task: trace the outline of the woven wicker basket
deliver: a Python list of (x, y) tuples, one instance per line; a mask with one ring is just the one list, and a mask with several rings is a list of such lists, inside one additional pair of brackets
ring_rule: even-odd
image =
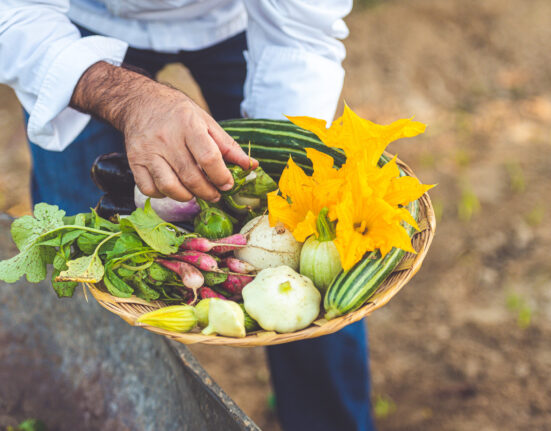
[[(413, 240), (413, 246), (419, 252), (415, 254), (407, 253), (393, 272), (379, 287), (366, 304), (359, 309), (346, 315), (330, 320), (320, 319), (316, 321), (309, 327), (293, 333), (279, 334), (274, 332), (258, 331), (249, 334), (243, 338), (235, 338), (213, 335), (207, 336), (199, 332), (177, 333), (137, 323), (136, 319), (142, 314), (164, 306), (163, 302), (148, 302), (133, 296), (129, 298), (118, 298), (107, 293), (99, 286), (87, 284), (89, 290), (99, 303), (103, 307), (120, 317), (132, 326), (140, 326), (152, 332), (163, 335), (173, 340), (186, 344), (202, 343), (207, 344), (238, 346), (242, 347), (251, 346), (273, 345), (317, 337), (336, 332), (344, 327), (365, 317), (384, 305), (402, 289), (405, 285), (419, 270), (427, 253), (433, 238), (436, 226), (433, 208), (429, 197), (426, 193), (419, 199), (420, 207), (420, 231), (415, 233)], [(415, 176), (410, 168), (402, 162), (398, 161), (399, 166), (410, 176)]]

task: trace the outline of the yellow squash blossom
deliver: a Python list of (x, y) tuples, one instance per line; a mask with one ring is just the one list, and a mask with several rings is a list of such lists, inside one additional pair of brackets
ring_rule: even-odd
[(406, 137), (414, 137), (424, 132), (426, 127), (423, 123), (417, 122), (410, 119), (400, 119), (388, 125), (380, 125), (359, 117), (345, 104), (343, 115), (333, 122), (330, 128), (326, 128), (326, 121), (308, 117), (286, 117), (293, 123), (316, 134), (326, 146), (343, 149), (348, 159), (360, 151), (367, 151), (373, 164), (377, 163), (389, 143), (398, 139)]
[(279, 191), (268, 194), (268, 207), (271, 226), (280, 221), (290, 230), (298, 241), (305, 241), (311, 234), (317, 234), (316, 221), (320, 211), (327, 206), (329, 219), (336, 222), (336, 237), (334, 241), (340, 255), (342, 265), (345, 270), (349, 269), (368, 252), (379, 250), (384, 257), (394, 246), (413, 253), (411, 239), (401, 223), (405, 222), (418, 230), (417, 223), (405, 207), (433, 186), (421, 184), (416, 178), (401, 176), (395, 157), (383, 166), (377, 166), (380, 158), (389, 143), (397, 139), (415, 136), (425, 131), (425, 125), (408, 119), (398, 120), (389, 125), (378, 125), (356, 115), (347, 105), (343, 113), (328, 129), (325, 121), (308, 117), (288, 117), (291, 122), (316, 134), (326, 146), (343, 149), (347, 158), (342, 168), (335, 168), (333, 157), (309, 147), (306, 152), (313, 165), (313, 173), (310, 177), (290, 158), (279, 182)]

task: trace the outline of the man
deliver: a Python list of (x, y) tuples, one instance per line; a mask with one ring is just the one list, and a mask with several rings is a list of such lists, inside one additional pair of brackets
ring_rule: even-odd
[[(99, 199), (99, 192), (89, 179), (88, 171), (97, 154), (125, 150), (138, 187), (151, 197), (167, 196), (184, 201), (195, 195), (214, 202), (220, 198), (219, 190), (231, 189), (232, 178), (223, 161), (249, 167), (249, 158), (214, 121), (242, 116), (280, 119), (287, 115), (308, 115), (332, 121), (345, 74), (341, 66), (345, 53), (341, 40), (348, 34), (342, 18), (351, 10), (352, 0), (70, 0), (2, 0), (0, 7), (0, 81), (13, 87), (27, 114), (27, 127), (33, 162), (32, 185), (33, 200), (59, 205), (70, 213), (85, 211)], [(268, 353), (280, 419), (284, 430), (371, 430), (366, 338), (363, 324), (358, 322), (331, 336), (268, 348)], [(212, 113), (212, 117), (182, 93), (133, 70), (136, 66), (154, 76), (163, 66), (174, 61), (186, 65), (198, 83)]]

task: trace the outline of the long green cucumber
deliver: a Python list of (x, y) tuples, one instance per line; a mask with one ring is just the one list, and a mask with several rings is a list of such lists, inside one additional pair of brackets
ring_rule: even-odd
[[(306, 156), (305, 148), (313, 148), (332, 156), (336, 166), (340, 166), (347, 160), (340, 149), (327, 147), (312, 133), (298, 127), (287, 121), (255, 119), (225, 120), (220, 123), (229, 135), (238, 142), (245, 151), (251, 150), (251, 156), (258, 160), (265, 171), (277, 181), (287, 163), (289, 156), (309, 174), (312, 170), (312, 164)], [(329, 319), (342, 315), (360, 308), (397, 266), (405, 253), (403, 250), (393, 248), (383, 259), (377, 251), (366, 256), (352, 268), (337, 275), (328, 289), (324, 299), (325, 317)], [(417, 201), (409, 204), (408, 209), (417, 221), (419, 215), (419, 205)], [(388, 157), (382, 156), (379, 164), (383, 165), (389, 161)], [(414, 228), (406, 226), (409, 236), (413, 234)], [(401, 169), (401, 175), (405, 175)]]

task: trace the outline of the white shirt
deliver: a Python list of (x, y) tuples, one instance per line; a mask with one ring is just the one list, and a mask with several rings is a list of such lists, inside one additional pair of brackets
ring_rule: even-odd
[[(165, 52), (202, 49), (222, 41), (243, 31), (247, 30), (248, 52), (244, 53), (247, 61), (247, 73), (241, 110), (247, 117), (280, 119), (287, 115), (308, 115), (332, 121), (345, 76), (341, 65), (346, 52), (340, 40), (347, 36), (348, 30), (342, 19), (351, 9), (353, 0), (36, 0), (0, 0), (0, 82), (12, 86), (25, 109), (29, 112), (28, 133), (31, 142), (51, 151), (62, 151), (75, 139), (91, 118), (67, 106), (75, 86), (86, 69), (98, 61), (106, 61), (118, 66), (123, 60), (128, 46)], [(81, 37), (71, 20), (104, 36)]]

